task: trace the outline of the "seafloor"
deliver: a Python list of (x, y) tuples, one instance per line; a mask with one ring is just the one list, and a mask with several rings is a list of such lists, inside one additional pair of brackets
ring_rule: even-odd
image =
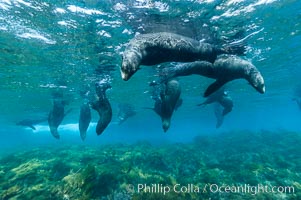
[[(75, 199), (118, 199), (122, 200), (131, 199), (170, 199), (174, 200), (179, 199), (301, 199), (301, 133), (282, 131), (275, 132), (263, 131), (255, 132), (232, 132), (211, 136), (198, 136), (193, 142), (184, 144), (180, 143), (174, 144), (154, 145), (144, 142), (128, 145), (121, 144), (94, 146), (79, 145), (75, 146), (53, 147), (48, 146), (15, 153), (1, 158), (0, 163), (0, 199)], [(225, 185), (244, 185), (255, 186), (259, 184), (270, 187), (275, 186), (293, 186), (295, 191), (279, 193), (260, 192), (256, 194), (249, 192), (210, 192), (210, 188), (203, 189), (210, 184)], [(195, 190), (198, 186), (201, 191), (186, 191), (178, 193), (172, 190), (164, 195), (161, 188), (173, 187), (177, 184), (188, 188), (192, 183)], [(157, 189), (138, 191), (138, 184), (145, 184), (150, 187), (157, 183)]]

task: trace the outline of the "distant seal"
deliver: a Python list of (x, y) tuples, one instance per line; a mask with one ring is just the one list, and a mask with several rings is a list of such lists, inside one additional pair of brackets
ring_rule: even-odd
[(47, 118), (44, 118), (40, 119), (25, 119), (20, 121), (16, 123), (16, 125), (21, 126), (25, 126), (29, 127), (34, 130), (36, 130), (35, 126), (34, 125), (47, 121)]
[(223, 116), (227, 114), (232, 111), (233, 105), (233, 101), (232, 99), (224, 89), (225, 88), (222, 88), (220, 89), (209, 96), (207, 98), (203, 103), (197, 105), (199, 106), (214, 103), (220, 104), (224, 109), (223, 108), (222, 114)]
[(224, 118), (225, 115), (232, 111), (233, 105), (233, 101), (232, 99), (224, 89), (225, 88), (220, 88), (220, 89), (209, 96), (207, 98), (203, 103), (199, 104), (198, 105), (198, 106), (210, 104), (214, 103), (214, 113), (217, 119), (216, 128), (218, 128), (222, 125)]
[(134, 106), (130, 104), (126, 103), (121, 103), (118, 105), (119, 111), (117, 116), (118, 118), (118, 122), (119, 126), (121, 124), (129, 118), (137, 114), (136, 113)]
[(138, 70), (140, 65), (154, 65), (159, 64), (165, 62), (192, 62), (197, 60), (201, 60), (206, 61), (213, 63), (218, 55), (221, 54), (237, 53), (239, 54), (244, 53), (239, 49), (233, 49), (229, 47), (221, 48), (211, 44), (203, 42), (198, 41), (191, 38), (176, 34), (172, 33), (164, 32), (158, 32), (160, 33), (141, 34), (130, 40), (123, 54), (121, 69), (121, 75), (122, 79), (126, 81), (130, 79), (133, 74)]
[(48, 122), (51, 134), (57, 139), (61, 138), (60, 137), (60, 136), (57, 129), (59, 125), (60, 125), (64, 118), (71, 110), (71, 109), (66, 112), (65, 114), (64, 109), (64, 108), (66, 104), (67, 103), (63, 100), (59, 99), (54, 99), (53, 102), (53, 107), (51, 111), (49, 113), (48, 118)]
[(91, 111), (90, 106), (88, 102), (84, 102), (81, 106), (80, 110), (79, 125), (78, 123), (79, 127), (80, 135), (82, 140), (85, 140), (86, 136), (86, 133), (90, 123), (91, 119)]
[(99, 99), (91, 103), (91, 107), (98, 112), (99, 116), (99, 119), (96, 127), (96, 131), (97, 135), (103, 134), (102, 133), (111, 121), (112, 117), (112, 110), (111, 105), (107, 97), (106, 96), (106, 90), (112, 87), (110, 85), (109, 83), (96, 83), (95, 86), (96, 93)]
[(160, 94), (162, 102), (161, 105), (161, 112), (162, 126), (165, 133), (168, 129), (169, 129), (170, 125), (171, 118), (174, 111), (177, 103), (180, 97), (181, 92), (181, 88), (179, 82), (175, 80), (171, 80), (166, 83), (166, 85), (165, 90), (162, 90), (161, 94)]
[(207, 97), (216, 91), (228, 82), (233, 80), (242, 78), (247, 80), (258, 92), (264, 94), (265, 90), (264, 80), (261, 74), (255, 66), (251, 63), (236, 56), (222, 56), (217, 58), (213, 64), (209, 62), (203, 61), (197, 61), (189, 63), (184, 63), (164, 69), (163, 73), (166, 79), (181, 76), (186, 76), (196, 74), (215, 79), (217, 80), (209, 86), (204, 93), (204, 97)]

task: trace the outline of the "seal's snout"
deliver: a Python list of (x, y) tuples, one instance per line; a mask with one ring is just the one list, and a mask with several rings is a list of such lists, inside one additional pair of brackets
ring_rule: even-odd
[(262, 87), (258, 89), (258, 92), (262, 94), (266, 93), (265, 92), (265, 86), (263, 85)]
[(121, 72), (121, 76), (124, 81), (130, 80), (129, 79), (129, 78), (128, 74), (127, 74), (122, 71)]

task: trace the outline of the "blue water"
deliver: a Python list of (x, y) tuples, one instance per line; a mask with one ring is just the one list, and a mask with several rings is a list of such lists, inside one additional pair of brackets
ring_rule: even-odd
[[(171, 0), (136, 0), (126, 1), (112, 0), (98, 1), (94, 0), (72, 1), (62, 1), (0, 0), (0, 136), (0, 150), (3, 155), (37, 147), (73, 145), (95, 146), (109, 144), (131, 144), (141, 141), (146, 141), (153, 144), (186, 143), (194, 141), (195, 137), (201, 135), (217, 136), (222, 141), (224, 133), (239, 132), (258, 132), (262, 131), (289, 132), (301, 133), (301, 111), (292, 99), (295, 95), (294, 91), (301, 82), (301, 3), (296, 0), (258, 0), (254, 1), (222, 0), (175, 1)], [(201, 95), (213, 80), (205, 77), (191, 76), (181, 78), (183, 104), (173, 115), (170, 129), (164, 134), (160, 118), (154, 112), (143, 108), (154, 106), (150, 94), (149, 82), (157, 78), (156, 66), (144, 66), (128, 81), (123, 81), (120, 75), (121, 57), (126, 45), (136, 34), (162, 31), (178, 33), (199, 40), (220, 45), (239, 40), (250, 34), (258, 32), (246, 40), (247, 50), (243, 58), (253, 63), (264, 76), (266, 87), (266, 94), (259, 94), (244, 80), (240, 79), (227, 83), (226, 87), (234, 102), (233, 111), (226, 116), (221, 127), (217, 129), (213, 106), (197, 107), (196, 105), (205, 100)], [(94, 130), (99, 116), (92, 110), (92, 119), (85, 142), (80, 139), (78, 128), (79, 109), (83, 100), (78, 92), (87, 88), (94, 91), (94, 83), (108, 77), (113, 88), (106, 92), (113, 109), (113, 119), (102, 135), (98, 136)], [(66, 108), (72, 108), (71, 113), (66, 116), (58, 129), (61, 137), (58, 141), (50, 133), (47, 122), (37, 125), (36, 130), (16, 125), (18, 121), (29, 118), (39, 118), (47, 116), (52, 106), (52, 98), (51, 93), (56, 90), (61, 90), (70, 103)], [(137, 114), (118, 126), (118, 103), (129, 103), (135, 106)], [(97, 69), (109, 65), (100, 72), (96, 73)]]

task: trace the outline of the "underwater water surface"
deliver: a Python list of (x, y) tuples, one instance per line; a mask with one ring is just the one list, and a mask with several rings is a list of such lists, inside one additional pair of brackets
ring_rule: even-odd
[[(0, 0), (0, 181), (0, 199), (301, 199), (301, 110), (298, 106), (298, 99), (301, 103), (301, 31), (301, 3), (296, 0), (257, 0), (253, 1), (231, 0), (132, 0), (128, 1), (114, 0), (51, 1), (43, 0)], [(239, 79), (226, 83), (225, 88), (233, 101), (233, 110), (225, 116), (221, 126), (216, 128), (215, 105), (196, 106), (206, 100), (203, 96), (204, 91), (215, 80), (195, 75), (180, 77), (182, 105), (172, 114), (170, 129), (164, 134), (160, 117), (151, 109), (154, 105), (150, 83), (158, 78), (160, 70), (170, 64), (164, 63), (153, 66), (142, 66), (129, 81), (123, 81), (120, 74), (123, 53), (129, 41), (137, 35), (157, 32), (171, 32), (219, 46), (244, 41), (245, 53), (241, 58), (253, 63), (264, 77), (266, 92), (260, 95), (245, 79)], [(78, 127), (80, 108), (85, 100), (83, 93), (89, 92), (95, 96), (95, 82), (108, 81), (112, 86), (107, 92), (107, 97), (112, 107), (112, 121), (100, 136), (96, 135), (96, 125), (99, 117), (97, 111), (91, 110), (92, 118), (85, 140), (81, 139)], [(52, 107), (54, 95), (60, 93), (66, 102), (64, 119), (58, 128), (60, 139), (54, 138), (49, 129), (47, 118)], [(134, 114), (120, 123), (120, 105), (130, 105), (134, 110)], [(26, 119), (40, 121), (33, 128), (16, 125)]]

